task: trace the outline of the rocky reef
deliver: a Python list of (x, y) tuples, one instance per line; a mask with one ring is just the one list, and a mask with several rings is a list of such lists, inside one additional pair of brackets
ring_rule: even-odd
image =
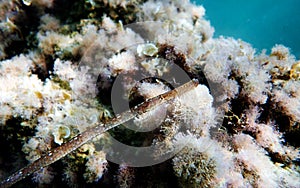
[[(0, 175), (3, 181), (12, 173), (44, 156), (49, 151), (71, 141), (74, 137), (99, 124), (104, 126), (110, 123), (112, 118), (126, 110), (163, 93), (173, 90), (192, 79), (199, 80), (199, 86), (187, 92), (136, 117), (129, 123), (114, 128), (94, 137), (74, 151), (57, 161), (33, 173), (14, 185), (15, 187), (46, 186), (54, 187), (65, 185), (72, 187), (235, 187), (300, 187), (299, 149), (300, 123), (300, 62), (290, 53), (289, 48), (279, 44), (274, 46), (269, 55), (264, 51), (258, 52), (248, 43), (238, 39), (221, 37), (217, 38), (213, 37), (214, 29), (205, 17), (205, 9), (186, 0), (182, 1), (100, 0), (79, 0), (74, 2), (67, 0), (5, 0), (0, 2)], [(137, 152), (106, 149), (116, 145), (116, 141), (137, 148), (155, 148), (147, 150), (152, 155), (148, 158), (140, 157)], [(141, 158), (138, 164), (134, 156)]]

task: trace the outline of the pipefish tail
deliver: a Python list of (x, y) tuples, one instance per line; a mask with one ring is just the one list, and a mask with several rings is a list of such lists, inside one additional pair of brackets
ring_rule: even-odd
[(1, 188), (9, 187), (28, 176), (37, 171), (59, 160), (78, 148), (90, 140), (99, 135), (117, 126), (126, 122), (155, 108), (160, 105), (169, 101), (182, 94), (195, 88), (198, 84), (198, 80), (194, 79), (170, 91), (152, 98), (148, 99), (144, 102), (120, 114), (113, 118), (105, 124), (101, 123), (94, 127), (90, 128), (73, 138), (68, 142), (65, 143), (60, 146), (49, 151), (38, 159), (27, 166), (19, 170), (11, 175), (0, 183)]

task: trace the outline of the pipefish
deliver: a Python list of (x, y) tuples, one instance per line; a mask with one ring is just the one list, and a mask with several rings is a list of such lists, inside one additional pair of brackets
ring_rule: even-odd
[(172, 90), (162, 94), (146, 100), (130, 109), (116, 116), (104, 124), (100, 123), (93, 127), (86, 130), (60, 146), (48, 151), (45, 155), (42, 156), (38, 159), (27, 166), (19, 170), (11, 175), (0, 183), (1, 188), (9, 187), (28, 176), (37, 171), (59, 160), (78, 148), (90, 140), (99, 135), (113, 128), (145, 113), (148, 112), (162, 104), (167, 102), (195, 88), (199, 84), (197, 79), (194, 79)]

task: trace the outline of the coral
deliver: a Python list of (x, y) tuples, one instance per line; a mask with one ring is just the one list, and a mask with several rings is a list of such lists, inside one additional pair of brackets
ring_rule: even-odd
[[(60, 154), (58, 161), (34, 172), (30, 177), (26, 178), (27, 174), (15, 175), (24, 179), (20, 182), (30, 186), (60, 186), (66, 183), (70, 186), (137, 187), (157, 187), (164, 186), (173, 187), (178, 184), (182, 187), (300, 187), (299, 153), (300, 117), (300, 61), (293, 56), (289, 48), (279, 44), (274, 46), (268, 55), (265, 50), (258, 54), (250, 43), (229, 37), (213, 37), (214, 29), (206, 19), (204, 7), (195, 5), (188, 1), (153, 1), (122, 0), (106, 1), (97, 0), (61, 1), (14, 0), (0, 2), (0, 153), (0, 174), (3, 181), (0, 186), (5, 186), (5, 178), (16, 169), (43, 158), (52, 157), (52, 151)], [(120, 165), (110, 161), (112, 154), (107, 149), (114, 144), (112, 136), (125, 144), (132, 146), (145, 148), (149, 146), (157, 148), (152, 153), (155, 160), (172, 155), (159, 164), (140, 168), (133, 167), (122, 154)], [(142, 109), (134, 116), (128, 112), (130, 123), (123, 124), (74, 147), (75, 151), (68, 153), (59, 149), (67, 143), (73, 143), (98, 125), (99, 133), (113, 124), (119, 109), (126, 111), (123, 101), (132, 109)], [(182, 91), (177, 88), (190, 80), (193, 85)], [(114, 96), (114, 83), (120, 88)], [(158, 96), (155, 100), (149, 99)]]
[(98, 181), (103, 175), (103, 174), (107, 167), (107, 161), (105, 157), (105, 153), (101, 151), (100, 152), (96, 152), (91, 156), (88, 158), (88, 162), (86, 163), (87, 171), (84, 175), (85, 179), (87, 179), (87, 183), (88, 182)]
[[(264, 150), (260, 149), (253, 141), (251, 137), (247, 135), (242, 134), (240, 135), (236, 135), (233, 142), (238, 151), (236, 155), (236, 160), (238, 164), (237, 164), (241, 170), (243, 174), (244, 178), (250, 185), (255, 186), (275, 186), (280, 185), (284, 187), (295, 187), (299, 186), (299, 181), (296, 180), (299, 179), (299, 175), (295, 172), (283, 168), (277, 165), (270, 161), (269, 157), (265, 155)], [(255, 156), (255, 162), (251, 157), (252, 155)]]
[(174, 164), (174, 168), (176, 175), (184, 179), (184, 183), (182, 181), (180, 186), (196, 187), (200, 186), (201, 187), (209, 187), (211, 184), (212, 180), (214, 177), (215, 169), (215, 165), (213, 159), (209, 158), (204, 154), (196, 152), (190, 151), (185, 151), (188, 149), (183, 149), (173, 160)]
[(133, 54), (129, 52), (124, 52), (117, 55), (115, 55), (111, 58), (108, 61), (109, 64), (112, 72), (112, 76), (114, 76), (118, 75), (119, 72), (127, 73), (135, 70), (131, 68), (135, 67), (134, 64), (136, 62)]
[(210, 135), (209, 130), (216, 125), (217, 114), (214, 108), (212, 108), (213, 99), (209, 92), (208, 88), (204, 85), (199, 85), (192, 91), (186, 93), (179, 97), (179, 100), (175, 102), (175, 110), (174, 114), (177, 114), (178, 118), (184, 121), (185, 127), (190, 131), (196, 135), (199, 136)]
[[(31, 119), (38, 111), (42, 106), (42, 102), (40, 97), (42, 92), (43, 84), (38, 78), (37, 75), (31, 74), (29, 70), (33, 68), (33, 62), (27, 57), (23, 55), (21, 55), (10, 60), (6, 60), (1, 62), (1, 70), (0, 72), (1, 76), (0, 80), (1, 86), (1, 99), (0, 103), (3, 110), (1, 110), (1, 121), (5, 124), (6, 120), (10, 119), (13, 115), (15, 117), (19, 116), (26, 120)], [(18, 93), (14, 92), (18, 90)]]
[(204, 136), (205, 137), (196, 138), (193, 134), (181, 135), (180, 134), (175, 137), (175, 145), (184, 145), (184, 147), (173, 159), (173, 167), (175, 172), (178, 177), (184, 179), (182, 186), (184, 186), (187, 184), (193, 187), (201, 186), (202, 187), (207, 187), (224, 186), (224, 183), (229, 184), (235, 178), (240, 178), (238, 177), (230, 177), (229, 173), (234, 173), (233, 162), (233, 155), (220, 145), (221, 144), (209, 138)]
[(54, 176), (54, 173), (49, 170), (49, 167), (46, 167), (35, 173), (34, 174), (32, 179), (33, 181), (38, 183), (41, 187), (42, 186), (46, 184), (50, 184), (53, 180)]
[(127, 166), (123, 164), (124, 165), (120, 165), (118, 172), (117, 178), (116, 178), (119, 185), (118, 187), (123, 188), (132, 187), (134, 182), (134, 168), (130, 167)]

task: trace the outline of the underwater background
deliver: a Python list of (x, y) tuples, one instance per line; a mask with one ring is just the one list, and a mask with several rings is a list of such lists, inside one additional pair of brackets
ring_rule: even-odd
[[(300, 0), (280, 1), (202, 0), (196, 5), (186, 0), (0, 0), (0, 188), (12, 186), (16, 188), (39, 187), (167, 187), (178, 188), (221, 187), (273, 187), (300, 188), (300, 85), (299, 14), (297, 8)], [(267, 52), (260, 53), (265, 48)]]
[[(214, 37), (217, 37), (221, 35), (228, 37), (240, 38), (241, 39), (252, 44), (254, 48), (256, 48), (258, 53), (263, 49), (271, 49), (276, 44), (282, 44), (290, 48), (292, 53), (298, 58), (300, 57), (300, 13), (299, 9), (300, 5), (300, 0), (262, 0), (241, 1), (233, 0), (198, 0), (194, 3), (205, 6), (206, 12), (206, 18), (210, 20), (211, 24), (215, 29)], [(270, 54), (270, 50), (266, 52)]]

